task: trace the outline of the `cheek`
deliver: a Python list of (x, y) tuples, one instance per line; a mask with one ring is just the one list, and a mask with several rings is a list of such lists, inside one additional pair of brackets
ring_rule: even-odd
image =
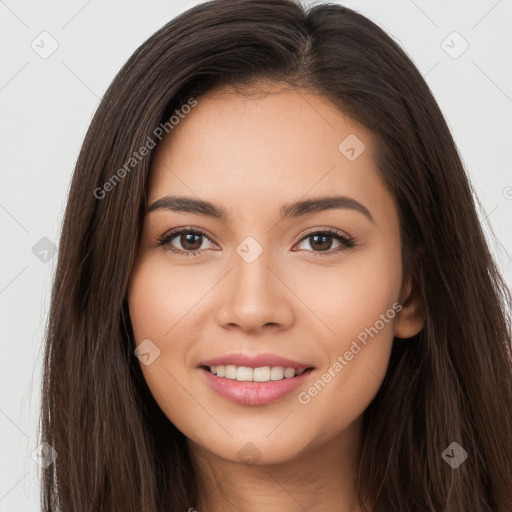
[(335, 436), (362, 415), (379, 390), (387, 370), (393, 339), (393, 327), (396, 310), (383, 302), (374, 301), (371, 309), (364, 308), (357, 318), (343, 317), (334, 326), (336, 337), (320, 343), (325, 356), (325, 364), (318, 368), (317, 374), (297, 396), (298, 408), (297, 421), (304, 425), (306, 430), (311, 429), (311, 435), (317, 438), (317, 442), (325, 441)]
[(136, 267), (132, 275), (128, 296), (131, 319), (136, 341), (146, 338), (158, 340), (169, 348), (173, 346), (165, 340), (172, 339), (174, 333), (181, 327), (180, 323), (194, 315), (195, 307), (210, 287), (206, 279), (191, 279), (190, 271), (185, 267), (181, 268), (171, 268), (165, 261), (165, 257), (158, 255), (146, 259)]
[[(379, 250), (368, 250), (360, 249), (357, 253), (347, 254), (346, 259), (335, 265), (320, 264), (316, 266), (309, 265), (303, 269), (281, 270), (286, 282), (291, 284), (295, 294), (302, 300), (297, 303), (303, 309), (301, 302), (310, 309), (304, 313), (308, 323), (313, 324), (318, 328), (317, 339), (323, 340), (332, 356), (332, 349), (340, 350), (353, 339), (380, 320), (381, 315), (391, 308), (399, 296), (402, 276), (400, 250), (393, 245)], [(379, 321), (379, 327), (387, 337), (392, 336), (394, 319), (396, 312), (390, 310), (391, 321), (382, 326)]]

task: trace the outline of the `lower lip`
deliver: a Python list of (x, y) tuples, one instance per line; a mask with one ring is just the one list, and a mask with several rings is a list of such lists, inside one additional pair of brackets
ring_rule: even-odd
[(306, 370), (303, 374), (290, 378), (284, 378), (280, 380), (264, 382), (255, 382), (239, 381), (218, 376), (213, 374), (208, 370), (204, 368), (200, 368), (209, 386), (220, 395), (236, 403), (246, 405), (263, 405), (271, 403), (290, 394), (303, 384), (313, 370), (311, 368)]

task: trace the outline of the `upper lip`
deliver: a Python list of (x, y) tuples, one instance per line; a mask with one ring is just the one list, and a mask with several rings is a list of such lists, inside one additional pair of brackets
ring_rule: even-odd
[(273, 367), (279, 367), (299, 369), (313, 367), (310, 365), (301, 363), (275, 354), (267, 353), (258, 354), (232, 353), (206, 360), (199, 363), (199, 366), (210, 366), (231, 365), (248, 367), (252, 368), (256, 368), (268, 366)]

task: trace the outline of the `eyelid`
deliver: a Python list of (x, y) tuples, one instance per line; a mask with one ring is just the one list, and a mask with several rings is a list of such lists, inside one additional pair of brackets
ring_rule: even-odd
[(312, 234), (328, 233), (337, 235), (348, 240), (356, 240), (347, 233), (337, 228), (326, 226), (319, 228), (316, 227), (307, 229), (301, 236), (299, 242), (308, 236)]
[(183, 227), (173, 228), (164, 233), (161, 237), (161, 239), (167, 239), (173, 235), (185, 233), (194, 233), (203, 235), (211, 241), (212, 238), (211, 235), (201, 228), (190, 226), (181, 226)]

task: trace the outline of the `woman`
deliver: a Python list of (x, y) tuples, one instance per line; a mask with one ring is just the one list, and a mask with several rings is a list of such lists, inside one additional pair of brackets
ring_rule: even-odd
[(510, 340), (510, 296), (489, 251), (477, 217), (472, 191), (447, 125), (423, 78), (399, 46), (371, 21), (350, 9), (322, 3), (307, 10), (292, 0), (220, 1), (199, 4), (168, 23), (136, 51), (111, 84), (90, 126), (75, 169), (63, 226), (46, 343), (41, 436), (59, 455), (43, 476), (43, 510), (171, 510), (446, 511), (504, 511), (512, 509), (512, 362)]

